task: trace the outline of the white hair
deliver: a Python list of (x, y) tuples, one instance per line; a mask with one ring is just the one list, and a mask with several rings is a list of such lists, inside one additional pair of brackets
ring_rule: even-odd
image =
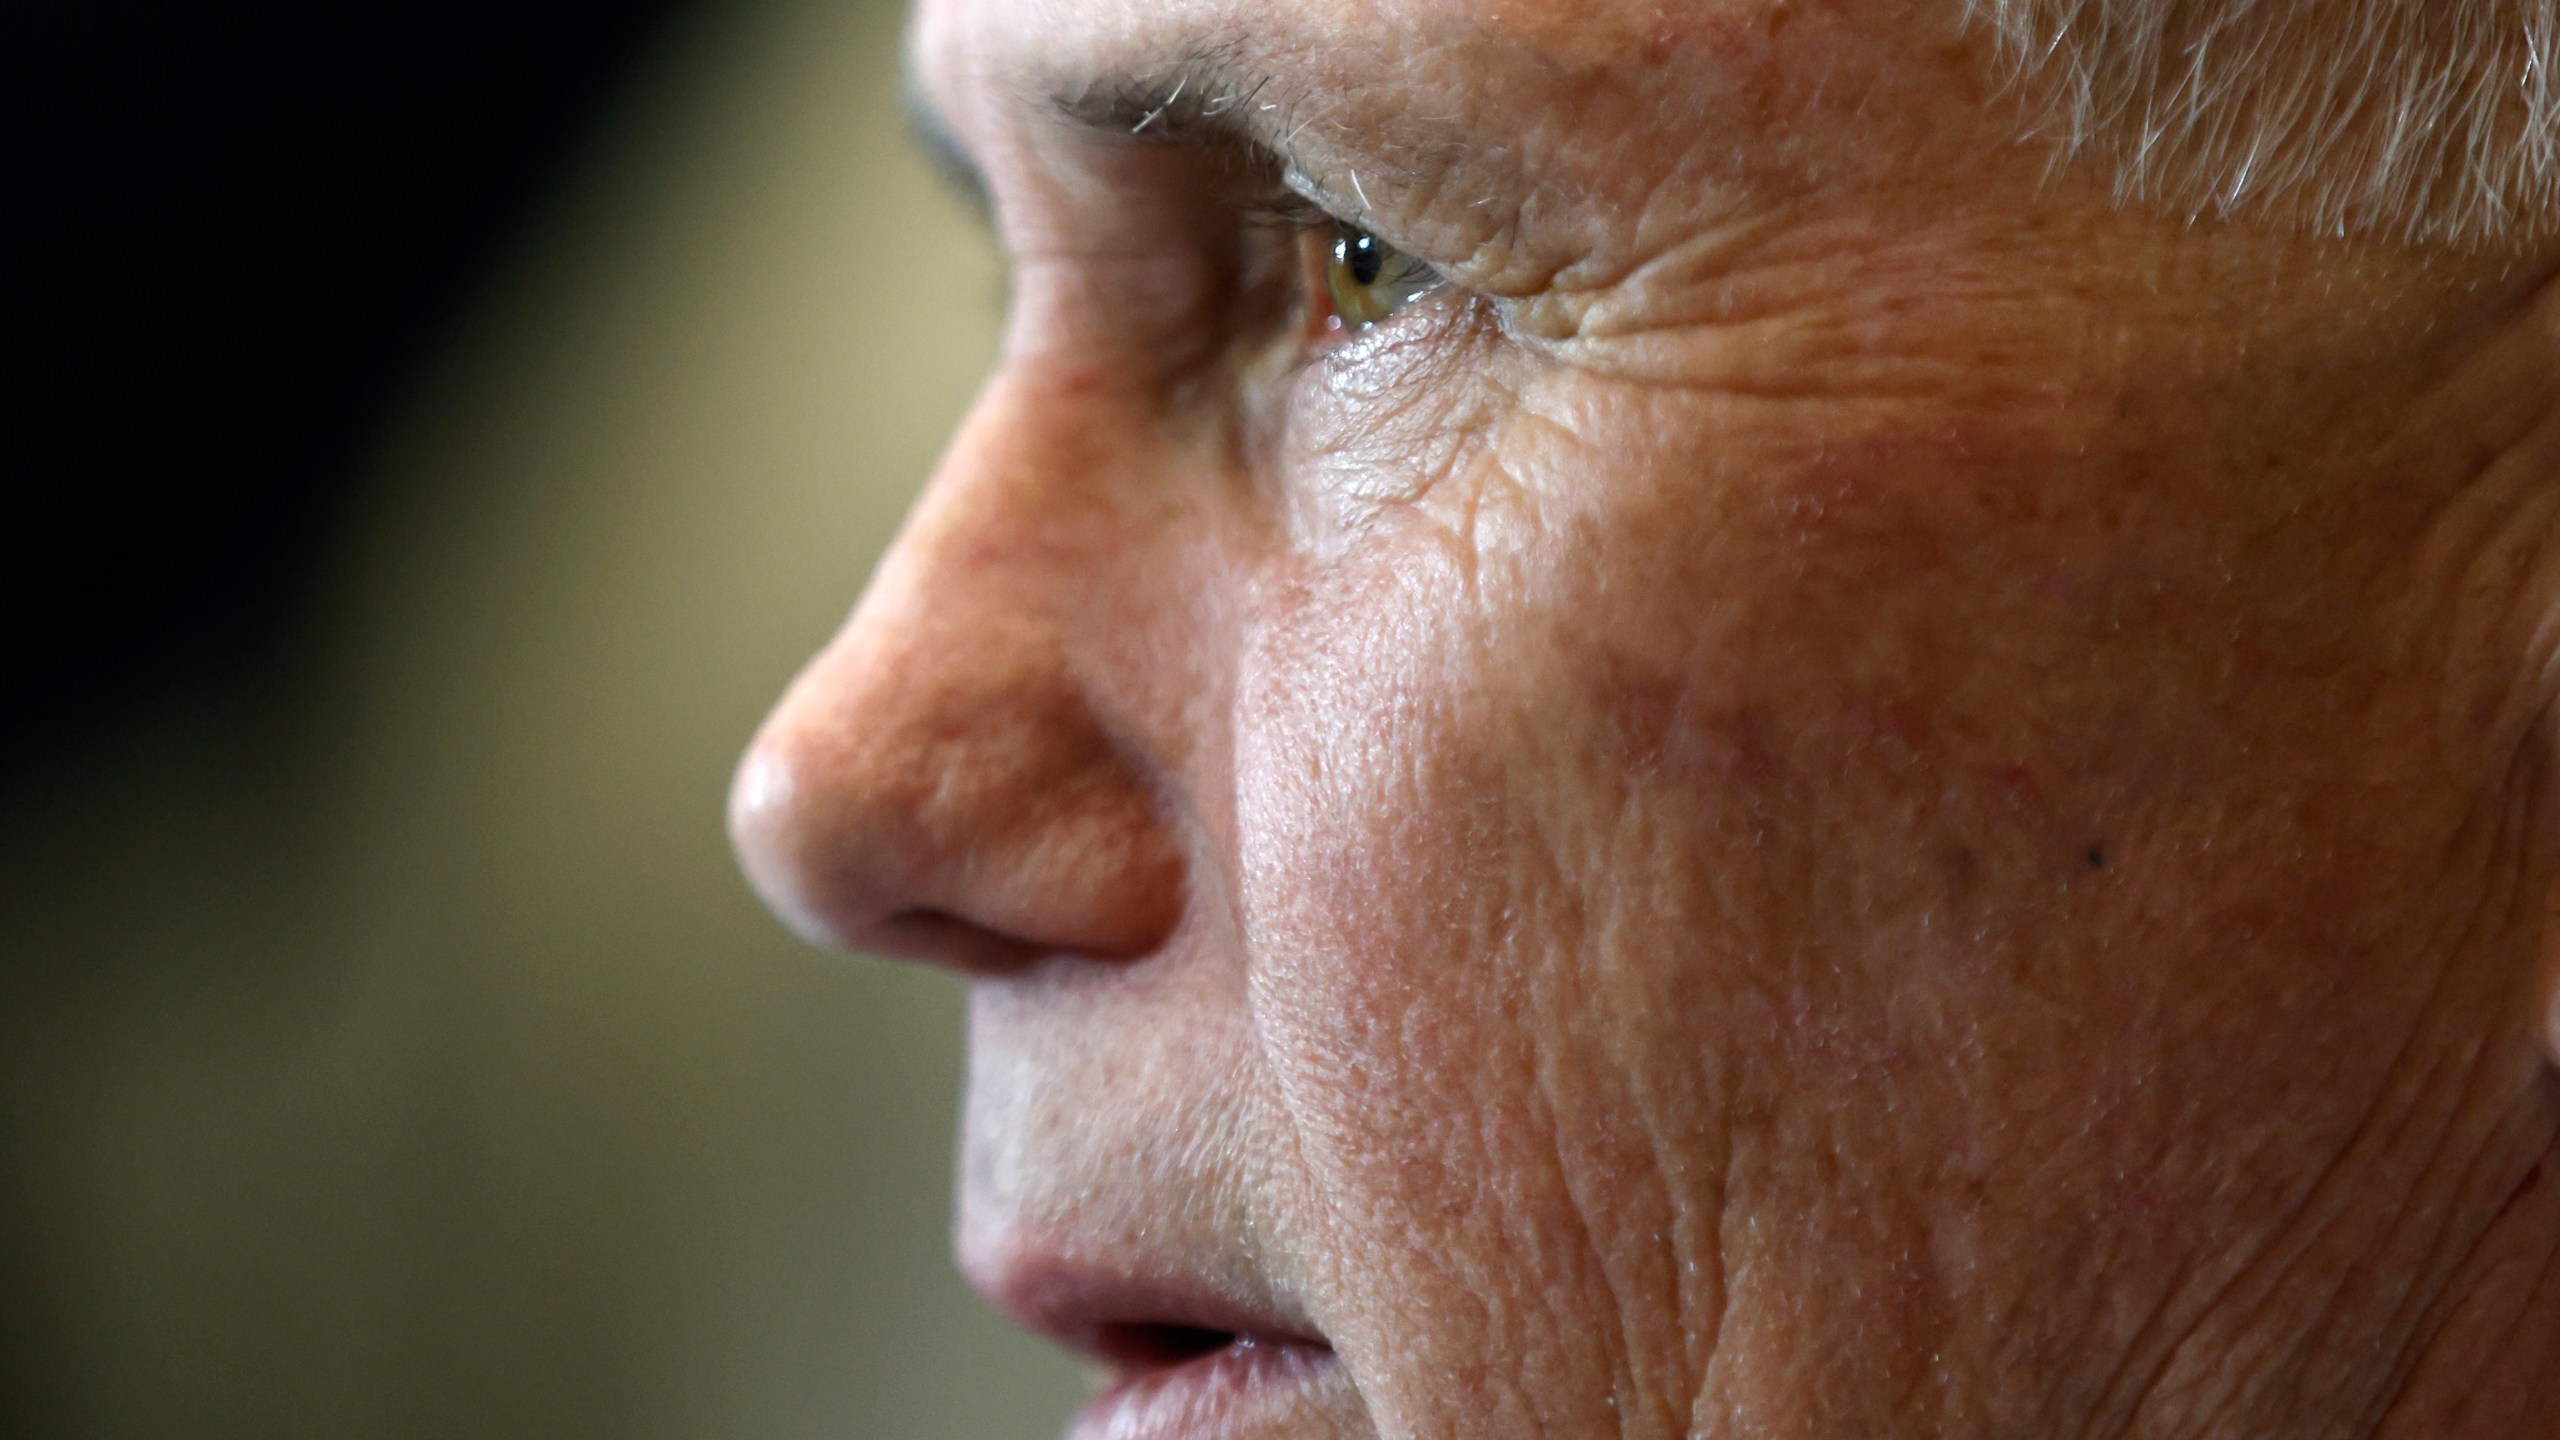
[(2039, 133), (2055, 141), (2060, 162), (2087, 155), (2112, 174), (2119, 200), (2192, 217), (2266, 216), (2324, 234), (2389, 236), (2416, 243), (2493, 246), (2560, 231), (2560, 0), (1964, 0), (1967, 23), (1987, 27)]

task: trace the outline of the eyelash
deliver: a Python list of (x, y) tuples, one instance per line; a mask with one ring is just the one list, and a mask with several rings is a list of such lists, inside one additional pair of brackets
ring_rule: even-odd
[(1295, 191), (1277, 185), (1267, 190), (1242, 198), (1237, 207), (1239, 218), (1249, 228), (1297, 233), (1346, 223)]
[[(1235, 211), (1245, 231), (1281, 237), (1282, 264), (1292, 278), (1293, 304), (1307, 303), (1311, 287), (1305, 285), (1303, 246), (1313, 243), (1328, 244), (1347, 236), (1373, 234), (1330, 212), (1296, 191), (1274, 183), (1234, 201)], [(1448, 282), (1432, 266), (1389, 245), (1397, 269), (1390, 279), (1413, 279), (1418, 272), (1429, 275), (1435, 288)], [(1338, 323), (1327, 329), (1337, 345), (1344, 337)], [(1314, 303), (1329, 307), (1331, 300), (1319, 296)]]

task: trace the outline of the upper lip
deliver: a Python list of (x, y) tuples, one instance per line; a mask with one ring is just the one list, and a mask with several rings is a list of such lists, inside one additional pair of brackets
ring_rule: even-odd
[(964, 1244), (963, 1266), (977, 1291), (1008, 1319), (1108, 1368), (1119, 1381), (1170, 1368), (1244, 1340), (1260, 1345), (1288, 1345), (1328, 1351), (1330, 1347), (1314, 1327), (1290, 1315), (1274, 1300), (1235, 1293), (1184, 1274), (1144, 1275), (1106, 1264), (1081, 1263), (1063, 1254), (1005, 1248), (999, 1253)]

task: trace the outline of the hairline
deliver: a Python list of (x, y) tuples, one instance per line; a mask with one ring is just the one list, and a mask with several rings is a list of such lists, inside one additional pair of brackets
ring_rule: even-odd
[(2265, 220), (2320, 235), (2471, 247), (2522, 243), (2560, 233), (2560, 9), (2548, 0), (2027, 0), (1961, 0), (1962, 24), (1988, 32), (2008, 86), (2023, 102), (2026, 138), (2050, 145), (2058, 164), (2093, 162), (2108, 174), (2118, 203), (2201, 219)]

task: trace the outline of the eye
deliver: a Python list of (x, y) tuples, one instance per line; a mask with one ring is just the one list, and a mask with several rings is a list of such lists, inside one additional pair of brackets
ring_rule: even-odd
[(1349, 335), (1388, 318), (1444, 283), (1441, 276), (1429, 265), (1407, 255), (1372, 234), (1346, 223), (1333, 221), (1328, 230), (1319, 229), (1313, 238), (1327, 248), (1321, 260), (1330, 304), (1327, 327)]

